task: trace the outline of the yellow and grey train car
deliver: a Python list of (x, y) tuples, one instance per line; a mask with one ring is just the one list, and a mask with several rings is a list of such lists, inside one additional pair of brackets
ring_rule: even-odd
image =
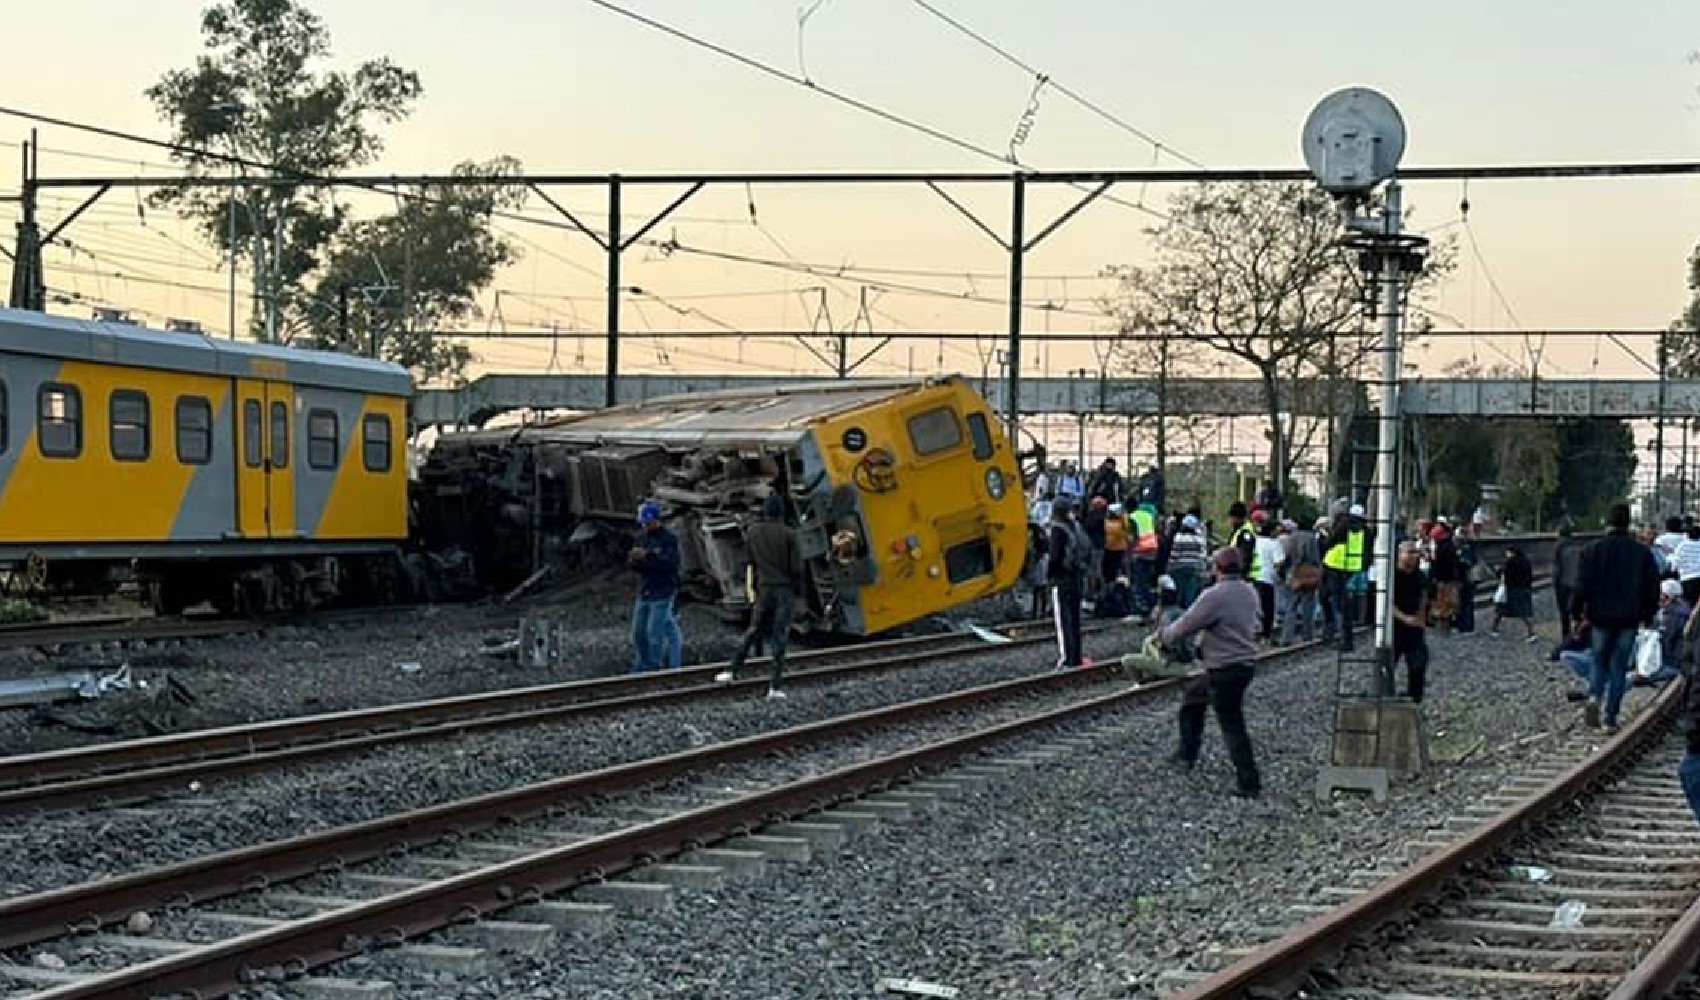
[(403, 368), (377, 360), (0, 309), (0, 566), (37, 585), (96, 586), (130, 574), (150, 585), (159, 609), (169, 613), (208, 599), (221, 608), (255, 611), (310, 607), (354, 586), (382, 585), (408, 532), (407, 406), (412, 384)]
[(551, 561), (569, 561), (610, 526), (628, 531), (644, 498), (659, 499), (682, 542), (687, 587), (700, 597), (717, 599), (730, 616), (747, 608), (743, 529), (770, 491), (779, 490), (801, 539), (809, 581), (799, 599), (798, 620), (817, 630), (859, 635), (883, 632), (1013, 586), (1026, 560), (1027, 517), (1017, 457), (988, 404), (962, 378), (952, 376), (916, 381), (818, 383), (670, 396), (534, 425), (448, 434), (440, 438), (420, 474), (420, 518), (428, 547), (459, 546), (476, 553), (481, 568), (506, 572), (505, 583)]

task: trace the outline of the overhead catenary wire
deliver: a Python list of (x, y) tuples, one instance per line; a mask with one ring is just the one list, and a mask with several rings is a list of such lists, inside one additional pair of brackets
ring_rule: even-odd
[[(852, 108), (908, 130), (913, 131), (976, 156), (1002, 163), (1008, 163), (1008, 157), (980, 144), (883, 108), (746, 55), (608, 0), (582, 0), (588, 3), (694, 46), (714, 53), (758, 72), (819, 94)], [(1174, 221), (1160, 210), (1106, 194), (1104, 200), (1168, 221)]]
[(1092, 113), (1139, 139), (1160, 153), (1164, 153), (1183, 163), (1203, 169), (1207, 169), (1205, 164), (1112, 113), (1059, 81), (1054, 75), (1040, 70), (927, 0), (910, 0), (918, 7), (996, 54), (1000, 57)]

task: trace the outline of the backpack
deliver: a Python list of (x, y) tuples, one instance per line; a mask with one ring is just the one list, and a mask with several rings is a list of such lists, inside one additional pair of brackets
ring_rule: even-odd
[(1065, 575), (1082, 576), (1087, 572), (1091, 559), (1092, 546), (1088, 537), (1078, 521), (1071, 520), (1061, 524), (1067, 539), (1063, 563), (1061, 569)]
[(1291, 570), (1289, 577), (1289, 587), (1296, 592), (1307, 592), (1316, 590), (1320, 584), (1322, 575), (1320, 567), (1309, 563), (1296, 566)]

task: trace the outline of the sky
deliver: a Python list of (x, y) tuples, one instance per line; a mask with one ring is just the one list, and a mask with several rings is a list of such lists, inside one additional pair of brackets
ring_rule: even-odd
[[(1300, 167), (1299, 128), (1314, 102), (1341, 85), (1371, 86), (1393, 97), (1409, 126), (1408, 165), (1467, 165), (1700, 159), (1700, 5), (1688, 0), (1434, 0), (1413, 6), (1322, 1), (1158, 3), (1141, 0), (935, 0), (935, 6), (1170, 149), (1212, 167)], [(531, 171), (555, 173), (1010, 169), (645, 28), (584, 0), (487, 0), (475, 5), (367, 0), (311, 0), (332, 31), (336, 66), (382, 55), (419, 72), (426, 90), (412, 118), (392, 127), (376, 173), (442, 171), (463, 160), (513, 154)], [(623, 307), (634, 370), (822, 370), (800, 346), (763, 342), (658, 340), (646, 333), (725, 326), (767, 330), (811, 327), (821, 286), (835, 327), (856, 320), (860, 285), (872, 283), (872, 329), (986, 330), (985, 343), (895, 345), (874, 358), (869, 373), (975, 369), (987, 361), (1006, 309), (962, 296), (1004, 297), (1007, 254), (926, 188), (716, 186), (704, 190), (655, 232), (692, 246), (775, 260), (929, 271), (925, 276), (818, 276), (633, 248), (623, 279), (650, 292)], [(1661, 328), (1686, 302), (1685, 260), (1700, 237), (1700, 178), (1410, 184), (1413, 224), (1460, 240), (1459, 267), (1432, 305), (1467, 328)], [(1004, 151), (1033, 93), (1034, 77), (904, 0), (620, 0), (643, 14), (992, 150)], [(13, 43), (0, 66), (0, 104), (164, 137), (142, 89), (197, 55), (200, 0), (61, 0), (9, 12)], [(66, 233), (84, 252), (49, 256), (49, 285), (135, 307), (149, 317), (190, 316), (221, 332), (227, 325), (217, 258), (188, 225), (115, 193)], [(524, 254), (486, 298), (486, 329), (566, 329), (560, 342), (476, 342), (480, 370), (598, 370), (599, 341), (570, 331), (602, 329), (601, 253), (581, 235), (515, 222), (503, 227)], [(1094, 204), (1028, 257), (1027, 299), (1060, 307), (1025, 314), (1029, 332), (1095, 330), (1101, 267), (1149, 260), (1151, 213), (1168, 195), (1155, 186), (1116, 189), (1128, 205)], [(1021, 159), (1039, 168), (1139, 168), (1182, 161), (1043, 88)], [(49, 127), (43, 157), (47, 175), (150, 172), (162, 153)], [(1592, 338), (1552, 339), (1543, 353), (1543, 374), (1634, 378), (1646, 371), (1623, 350)], [(1472, 355), (1483, 364), (1524, 362), (1525, 340), (1513, 333), (1490, 341), (1438, 340), (1411, 353), (1423, 372)], [(952, 189), (997, 229), (1008, 224), (1006, 188)], [(1028, 355), (1053, 374), (1095, 364), (1088, 347), (1032, 347)], [(1065, 188), (1034, 193), (1029, 232), (1078, 196)], [(600, 226), (601, 191), (564, 189), (557, 199)], [(628, 229), (677, 190), (630, 191)], [(15, 147), (0, 145), (0, 191), (14, 184)], [(27, 123), (0, 117), (0, 143), (24, 139)], [(49, 221), (75, 204), (71, 194), (49, 194)], [(534, 198), (525, 213), (549, 219), (550, 209)], [(1467, 192), (1468, 228), (1456, 223)], [(1651, 359), (1651, 341), (1629, 345)]]

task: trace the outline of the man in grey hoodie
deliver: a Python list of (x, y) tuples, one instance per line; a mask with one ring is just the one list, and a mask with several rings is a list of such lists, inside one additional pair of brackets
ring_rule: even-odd
[(1179, 748), (1175, 760), (1189, 770), (1200, 756), (1206, 709), (1214, 709), (1236, 774), (1235, 796), (1255, 799), (1261, 792), (1261, 783), (1243, 713), (1244, 693), (1253, 679), (1259, 647), (1257, 636), (1260, 605), (1256, 591), (1243, 579), (1241, 558), (1238, 549), (1228, 548), (1216, 552), (1211, 566), (1217, 583), (1204, 591), (1179, 619), (1159, 631), (1159, 641), (1169, 645), (1200, 633), (1199, 660), (1205, 671), (1188, 685), (1179, 712)]

